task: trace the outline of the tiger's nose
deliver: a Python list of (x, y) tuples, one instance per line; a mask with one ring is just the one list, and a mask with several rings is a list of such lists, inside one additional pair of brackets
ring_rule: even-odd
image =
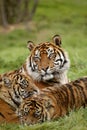
[(47, 66), (46, 68), (42, 68), (43, 71), (47, 72), (47, 71), (49, 67)]
[(49, 67), (45, 67), (47, 68), (42, 68), (41, 71), (42, 75), (44, 75), (48, 73), (49, 72), (47, 72)]

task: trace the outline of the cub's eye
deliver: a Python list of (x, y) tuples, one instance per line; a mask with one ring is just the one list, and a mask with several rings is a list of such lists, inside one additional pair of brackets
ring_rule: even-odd
[(55, 63), (54, 61), (55, 65), (59, 65), (60, 66), (62, 61), (60, 60), (62, 59), (57, 59), (56, 61), (55, 59)]
[(34, 93), (35, 92), (32, 91), (28, 92), (28, 97), (32, 96)]
[(35, 117), (39, 117), (41, 113), (41, 111), (37, 110), (36, 110), (34, 114)]
[(21, 81), (20, 84), (22, 88), (24, 88), (28, 86), (29, 85), (27, 79), (26, 81), (25, 79)]
[(27, 107), (26, 108), (25, 106), (24, 111), (26, 114), (29, 112), (29, 108)]

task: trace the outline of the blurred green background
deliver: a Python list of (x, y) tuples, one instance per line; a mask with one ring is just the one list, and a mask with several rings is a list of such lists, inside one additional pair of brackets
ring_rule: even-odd
[[(32, 20), (26, 22), (26, 21), (9, 25), (9, 28), (4, 27), (0, 26), (0, 72), (1, 74), (9, 71), (12, 70), (19, 68), (25, 61), (30, 52), (28, 51), (27, 46), (27, 41), (30, 40), (37, 44), (41, 42), (50, 41), (53, 36), (53, 35), (58, 34), (61, 36), (62, 40), (62, 47), (68, 52), (71, 62), (71, 66), (69, 71), (68, 76), (71, 80), (75, 79), (79, 77), (87, 75), (87, 0), (72, 0), (74, 1), (68, 0), (39, 0), (38, 3), (37, 8), (33, 17)], [(67, 116), (63, 119), (49, 123), (46, 123), (42, 125), (36, 125), (32, 127), (29, 127), (29, 129), (42, 130), (47, 130), (48, 128), (54, 130), (87, 130), (87, 116), (85, 116), (87, 110), (86, 109), (84, 110), (82, 109), (72, 114), (68, 118)], [(11, 130), (11, 126), (1, 126), (0, 129), (5, 129), (10, 128)], [(21, 129), (19, 126), (13, 128), (16, 129)], [(28, 127), (22, 129), (28, 129)]]
[(65, 50), (68, 51), (71, 62), (71, 67), (69, 73), (69, 77), (70, 79), (74, 79), (78, 77), (86, 75), (87, 69), (87, 60), (86, 56), (87, 50), (87, 2), (86, 0), (80, 1), (82, 0), (75, 0), (71, 1), (67, 0), (47, 0), (49, 1), (43, 0), (44, 1), (39, 0), (37, 8), (32, 20), (26, 23), (27, 22), (22, 22), (18, 24), (10, 24), (10, 28), (5, 28), (3, 29), (1, 25), (0, 30), (0, 73), (4, 73), (17, 68), (21, 66), (25, 61), (25, 60), (29, 54), (29, 52), (27, 48), (27, 41), (30, 40), (37, 44), (41, 42), (50, 41), (53, 36), (53, 35), (58, 34), (61, 36), (62, 40), (62, 45)]

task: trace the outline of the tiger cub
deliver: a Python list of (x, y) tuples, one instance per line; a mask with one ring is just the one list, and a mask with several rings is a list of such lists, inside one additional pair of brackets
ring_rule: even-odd
[(21, 123), (24, 124), (30, 125), (31, 124), (39, 123), (43, 122), (47, 120), (55, 119), (59, 117), (61, 117), (68, 113), (70, 111), (74, 109), (77, 109), (81, 107), (81, 106), (85, 107), (87, 104), (87, 77), (82, 77), (84, 78), (81, 78), (66, 84), (61, 86), (62, 87), (52, 87), (44, 88), (40, 93), (40, 94), (33, 96), (30, 98), (25, 99), (21, 104), (18, 109), (17, 114), (19, 115)]
[[(68, 82), (67, 73), (68, 70), (70, 66), (70, 61), (68, 57), (68, 54), (62, 49), (61, 44), (61, 37), (58, 35), (56, 35), (52, 38), (53, 42), (44, 42), (37, 45), (34, 45), (33, 42), (29, 41), (28, 44), (28, 48), (31, 52), (30, 56), (27, 58), (26, 62), (22, 67), (22, 72), (24, 72), (26, 74), (31, 76), (33, 80), (40, 82), (38, 83), (43, 82), (49, 83), (48, 84), (53, 82), (54, 83), (60, 84), (64, 84)], [(37, 83), (36, 85), (38, 85)]]
[(22, 74), (18, 73), (15, 72), (14, 75), (11, 71), (10, 73), (7, 74), (7, 73), (3, 75), (2, 76), (0, 79), (0, 98), (2, 99), (12, 106), (16, 108), (19, 106), (23, 99), (24, 99), (33, 95), (34, 94), (38, 93), (39, 92), (39, 88), (38, 90), (36, 86), (32, 81), (32, 80), (28, 75), (28, 77)]

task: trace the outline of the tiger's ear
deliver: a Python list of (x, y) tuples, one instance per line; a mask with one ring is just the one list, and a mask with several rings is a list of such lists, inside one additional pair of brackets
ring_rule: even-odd
[(32, 41), (28, 41), (27, 44), (27, 48), (31, 51), (32, 51), (35, 45), (34, 44)]
[(8, 77), (3, 77), (2, 80), (3, 81), (5, 86), (7, 87), (11, 87), (12, 82), (11, 81)]
[(54, 43), (60, 47), (61, 47), (61, 39), (60, 35), (54, 35), (52, 39)]

